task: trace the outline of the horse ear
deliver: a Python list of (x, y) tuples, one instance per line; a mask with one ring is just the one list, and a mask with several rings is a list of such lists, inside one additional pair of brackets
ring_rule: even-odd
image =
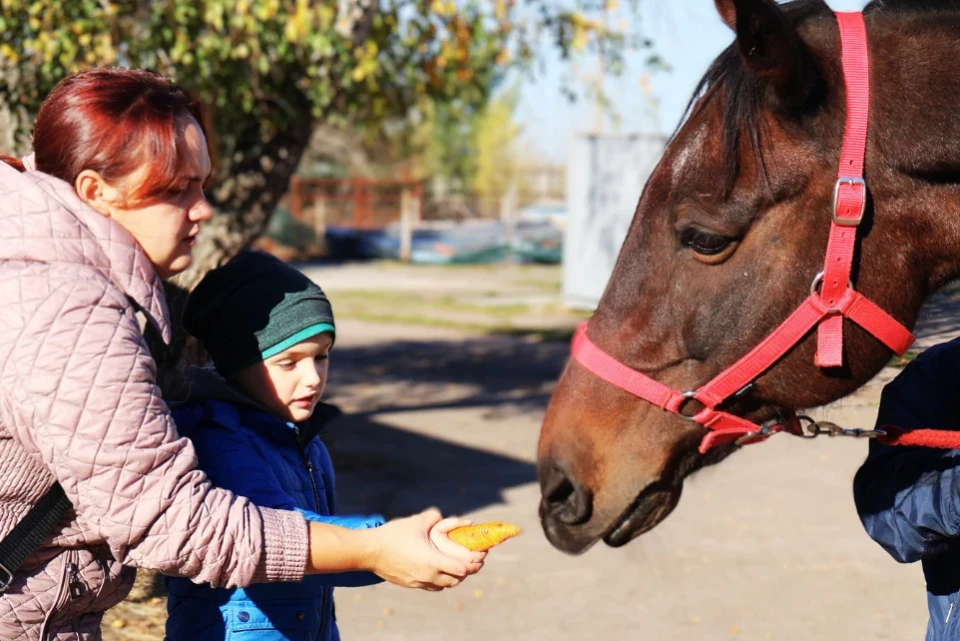
[(824, 82), (819, 63), (811, 50), (801, 38), (791, 21), (775, 0), (714, 0), (722, 21), (736, 32), (738, 48), (747, 66), (759, 77), (767, 81), (783, 104), (788, 108), (801, 109), (808, 107), (819, 94)]

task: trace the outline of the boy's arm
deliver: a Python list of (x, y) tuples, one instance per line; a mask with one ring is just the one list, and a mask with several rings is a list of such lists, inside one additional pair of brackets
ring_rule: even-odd
[[(382, 525), (385, 521), (380, 515), (343, 517), (339, 516), (325, 516), (298, 507), (294, 498), (285, 491), (268, 463), (256, 450), (250, 441), (241, 434), (213, 423), (207, 423), (192, 431), (191, 437), (199, 462), (199, 469), (203, 470), (215, 485), (250, 499), (255, 505), (299, 512), (309, 521), (334, 525), (350, 529), (365, 529)], [(383, 582), (377, 575), (367, 572), (350, 572), (346, 573), (313, 575), (333, 586), (351, 587)]]
[[(935, 554), (947, 539), (960, 536), (960, 451), (888, 446), (871, 441), (868, 457), (856, 474), (853, 487), (856, 508), (867, 533), (899, 562), (913, 562)], [(876, 427), (895, 425), (908, 429), (921, 428), (960, 429), (960, 342), (953, 341), (928, 350), (905, 368), (898, 377), (884, 388)]]

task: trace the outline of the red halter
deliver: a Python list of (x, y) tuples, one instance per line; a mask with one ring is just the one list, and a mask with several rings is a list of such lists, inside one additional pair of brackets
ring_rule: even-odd
[[(869, 110), (869, 64), (865, 24), (860, 12), (837, 12), (842, 48), (842, 65), (847, 87), (847, 117), (838, 177), (833, 196), (833, 215), (824, 268), (813, 280), (810, 295), (786, 320), (743, 358), (695, 391), (680, 392), (620, 363), (590, 341), (585, 324), (578, 328), (573, 340), (572, 356), (592, 373), (619, 388), (708, 429), (699, 449), (704, 452), (717, 445), (734, 441), (742, 444), (760, 441), (777, 432), (803, 433), (796, 417), (783, 424), (764, 427), (743, 418), (716, 409), (722, 402), (741, 391), (776, 363), (814, 328), (818, 328), (818, 345), (815, 362), (818, 367), (835, 367), (843, 364), (843, 319), (847, 318), (864, 328), (899, 356), (905, 353), (915, 339), (910, 331), (868, 299), (854, 290), (850, 281), (857, 229), (865, 213), (867, 189), (863, 174)], [(683, 416), (681, 409), (688, 399), (695, 399), (704, 405), (704, 409), (692, 417)]]

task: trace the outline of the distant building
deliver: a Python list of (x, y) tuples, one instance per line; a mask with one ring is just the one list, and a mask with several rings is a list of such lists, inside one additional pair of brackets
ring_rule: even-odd
[(565, 303), (570, 307), (592, 310), (598, 303), (609, 279), (646, 182), (661, 157), (667, 141), (666, 136), (645, 134), (611, 135), (584, 135), (573, 138), (569, 150), (566, 181), (567, 220), (564, 243), (563, 276), (563, 292)]

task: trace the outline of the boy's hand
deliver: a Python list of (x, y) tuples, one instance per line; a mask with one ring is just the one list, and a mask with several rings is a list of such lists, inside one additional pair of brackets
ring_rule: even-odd
[[(443, 521), (439, 510), (429, 509), (417, 515), (391, 521), (378, 528), (366, 531), (374, 540), (371, 564), (371, 570), (386, 581), (403, 586), (435, 591), (455, 586), (468, 576), (477, 572), (482, 566), (486, 554), (471, 552), (447, 539), (443, 549), (432, 543), (432, 530)], [(459, 519), (455, 525), (444, 524), (441, 533), (461, 524)], [(450, 550), (446, 554), (441, 550)]]
[[(486, 552), (473, 552), (449, 539), (447, 534), (454, 529), (464, 526), (473, 525), (471, 520), (458, 517), (447, 517), (432, 527), (430, 531), (430, 538), (435, 547), (443, 553), (456, 558), (460, 558), (470, 563), (468, 567), (469, 574), (474, 574), (482, 568)], [(483, 555), (478, 562), (473, 562), (477, 554)]]

